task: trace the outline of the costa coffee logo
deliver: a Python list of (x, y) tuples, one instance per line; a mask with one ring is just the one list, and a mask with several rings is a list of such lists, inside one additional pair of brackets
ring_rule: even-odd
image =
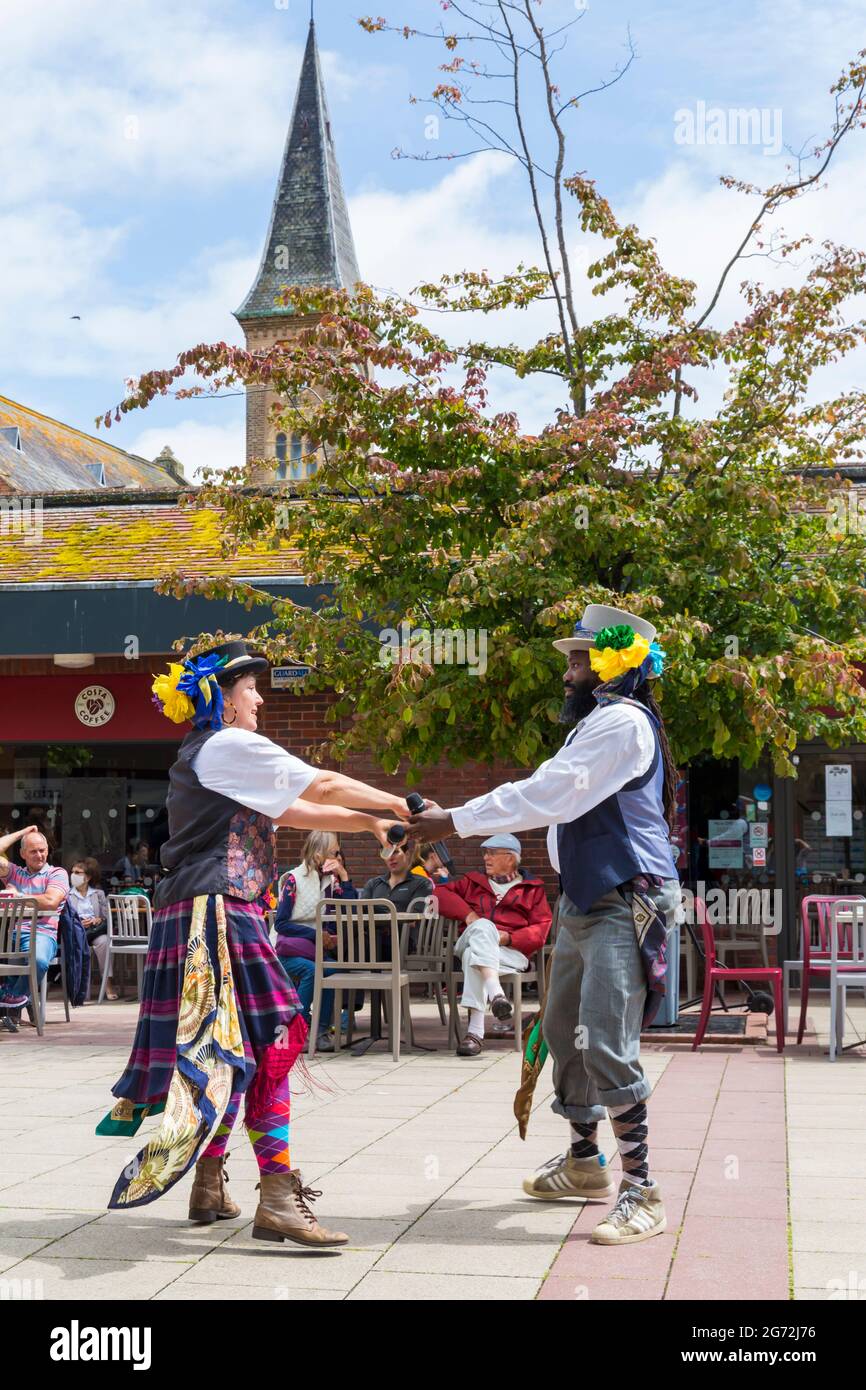
[(98, 727), (110, 721), (115, 711), (115, 699), (108, 689), (100, 685), (91, 685), (81, 691), (75, 701), (75, 713), (79, 721), (89, 727)]

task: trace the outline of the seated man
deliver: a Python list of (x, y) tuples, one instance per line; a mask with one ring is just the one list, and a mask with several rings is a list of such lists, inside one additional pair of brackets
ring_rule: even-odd
[[(59, 915), (70, 889), (69, 879), (65, 869), (48, 864), (49, 849), (46, 837), (32, 824), (22, 830), (0, 838), (0, 873), (5, 891), (36, 899), (37, 909), (37, 933), (36, 948), (37, 980), (39, 984), (56, 955)], [(14, 978), (4, 977), (0, 981), (0, 1008), (20, 1009), (30, 1002), (28, 976)], [(3, 857), (5, 851), (19, 840), (24, 867), (17, 866)], [(21, 950), (30, 949), (30, 931), (21, 932)]]
[(484, 873), (473, 872), (446, 884), (436, 884), (433, 890), (442, 916), (466, 922), (454, 949), (462, 961), (464, 976), (462, 1006), (470, 1009), (467, 1034), (457, 1048), (457, 1056), (474, 1057), (482, 1051), (485, 1026), (485, 1012), (488, 1002), (495, 1017), (502, 1020), (510, 1018), (514, 1010), (503, 992), (499, 977), (500, 971), (525, 971), (529, 965), (529, 958), (544, 945), (550, 930), (552, 916), (541, 879), (520, 871), (521, 844), (513, 834), (496, 834), (483, 842)]

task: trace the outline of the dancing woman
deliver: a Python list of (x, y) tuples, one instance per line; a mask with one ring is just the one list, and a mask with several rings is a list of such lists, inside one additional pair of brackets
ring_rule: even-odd
[[(153, 683), (156, 704), (171, 721), (192, 723), (170, 772), (167, 802), (169, 836), (160, 853), (167, 874), (154, 893), (155, 912), (141, 996), (139, 1021), (127, 1069), (112, 1091), (119, 1101), (96, 1132), (133, 1135), (146, 1115), (165, 1112), (160, 1129), (119, 1177), (108, 1206), (124, 1210), (154, 1201), (197, 1164), (188, 1215), (195, 1223), (207, 1223), (240, 1215), (226, 1188), (225, 1150), (244, 1095), (246, 1127), (260, 1168), (260, 1198), (252, 1234), (257, 1238), (320, 1247), (346, 1244), (348, 1236), (322, 1228), (311, 1210), (312, 1193), (291, 1163), (289, 1145), (289, 1072), (304, 1048), (307, 1030), (298, 996), (276, 958), (258, 900), (275, 875), (275, 826), (340, 832), (369, 830), (383, 840), (390, 821), (408, 816), (405, 801), (338, 773), (316, 770), (257, 732), (257, 712), (263, 702), (255, 677), (269, 668), (266, 659), (249, 654), (244, 642), (227, 642), (198, 657), (175, 664)], [(389, 819), (347, 808), (360, 805)]]

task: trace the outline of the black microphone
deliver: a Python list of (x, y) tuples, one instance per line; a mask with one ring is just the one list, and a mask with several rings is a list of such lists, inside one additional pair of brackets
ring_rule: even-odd
[[(455, 871), (455, 866), (445, 843), (438, 841), (432, 842), (432, 847), (443, 865), (452, 876)], [(414, 814), (421, 812), (425, 809), (425, 798), (417, 792), (411, 792), (406, 799), (407, 808)], [(391, 844), (400, 844), (406, 838), (408, 831), (401, 825), (397, 824), (390, 827), (387, 833), (387, 838)]]

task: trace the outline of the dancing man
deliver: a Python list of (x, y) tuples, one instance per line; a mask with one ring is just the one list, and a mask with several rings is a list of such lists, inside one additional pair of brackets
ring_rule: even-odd
[[(155, 911), (141, 995), (139, 1022), (126, 1072), (112, 1090), (118, 1102), (96, 1132), (133, 1135), (146, 1115), (165, 1112), (161, 1128), (119, 1178), (108, 1206), (124, 1209), (153, 1202), (197, 1164), (188, 1215), (199, 1225), (241, 1215), (228, 1193), (224, 1154), (243, 1096), (245, 1123), (260, 1170), (260, 1199), (254, 1220), (253, 1237), (317, 1247), (344, 1246), (349, 1237), (320, 1226), (310, 1207), (315, 1196), (291, 1162), (289, 1144), (289, 1074), (308, 1036), (300, 1002), (273, 949), (258, 899), (275, 877), (275, 825), (337, 832), (370, 830), (384, 843), (389, 823), (409, 815), (404, 800), (334, 772), (316, 770), (257, 732), (257, 716), (264, 699), (256, 688), (256, 676), (269, 665), (236, 640), (174, 665), (152, 686), (160, 710), (175, 723), (192, 722), (169, 774), (168, 812), (169, 838), (160, 851), (167, 872), (154, 893)], [(389, 820), (347, 808), (363, 806)]]
[(419, 834), (432, 841), (454, 833), (463, 837), (498, 831), (517, 832), (548, 826), (548, 852), (561, 883), (557, 933), (543, 1027), (554, 1064), (554, 1111), (571, 1122), (571, 1147), (523, 1183), (528, 1195), (547, 1200), (573, 1196), (595, 1202), (613, 1197), (615, 1190), (598, 1144), (597, 1125), (608, 1111), (624, 1171), (616, 1203), (590, 1237), (596, 1243), (616, 1245), (640, 1241), (664, 1231), (666, 1222), (660, 1187), (649, 1175), (646, 1102), (651, 1090), (640, 1063), (640, 1032), (653, 1018), (665, 989), (666, 941), (681, 896), (670, 839), (674, 821), (676, 774), (663, 723), (649, 683), (662, 672), (664, 658), (651, 624), (629, 612), (602, 605), (588, 605), (572, 636), (553, 643), (568, 659), (562, 722), (571, 728), (562, 749), (525, 780), (506, 784), (449, 812), (431, 804), (411, 821)]

